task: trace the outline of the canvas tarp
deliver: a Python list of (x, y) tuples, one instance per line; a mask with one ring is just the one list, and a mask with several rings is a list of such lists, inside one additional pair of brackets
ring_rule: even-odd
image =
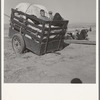
[(19, 11), (21, 11), (25, 13), (30, 15), (34, 15), (38, 17), (40, 16), (40, 11), (42, 8), (45, 12), (45, 14), (48, 18), (49, 17), (48, 10), (46, 9), (47, 8), (41, 5), (34, 4), (26, 3), (22, 3), (18, 4), (15, 8), (16, 9)]

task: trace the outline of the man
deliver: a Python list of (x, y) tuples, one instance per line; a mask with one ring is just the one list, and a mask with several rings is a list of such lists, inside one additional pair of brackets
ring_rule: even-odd
[(39, 18), (45, 21), (50, 21), (50, 19), (49, 18), (45, 16), (45, 12), (42, 8), (40, 11), (40, 17)]
[(53, 21), (53, 17), (54, 19), (52, 11), (49, 11), (49, 17), (51, 21)]

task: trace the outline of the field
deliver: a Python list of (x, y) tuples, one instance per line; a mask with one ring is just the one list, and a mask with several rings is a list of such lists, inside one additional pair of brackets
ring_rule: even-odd
[[(8, 33), (9, 29), (7, 28), (10, 26), (6, 25), (5, 24), (4, 31), (4, 82), (7, 83), (66, 83), (68, 84), (74, 78), (79, 78), (81, 79), (83, 83), (95, 83), (96, 81), (96, 46), (94, 45), (89, 45), (75, 44), (71, 44), (62, 50), (54, 53), (49, 53), (42, 56), (35, 55), (34, 53), (30, 52), (25, 53), (21, 55), (15, 55), (14, 51), (13, 51), (11, 43), (11, 39), (8, 37)], [(95, 25), (85, 24), (83, 26), (87, 27), (91, 26), (93, 30), (91, 30), (93, 31), (88, 33), (89, 37), (89, 40), (96, 40), (96, 32)], [(69, 30), (72, 29), (80, 28), (82, 27), (81, 23), (80, 25), (71, 25), (69, 26)]]

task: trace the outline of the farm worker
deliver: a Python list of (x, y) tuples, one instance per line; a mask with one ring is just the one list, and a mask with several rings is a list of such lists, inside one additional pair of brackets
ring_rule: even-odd
[[(64, 20), (59, 13), (56, 13), (54, 16), (53, 21), (63, 21)], [(57, 23), (53, 25), (61, 27), (64, 25), (61, 23), (59, 23), (55, 22)]]
[(49, 18), (52, 22), (54, 17), (53, 15), (53, 12), (51, 11), (47, 12), (49, 13)]
[(45, 12), (42, 8), (40, 11), (40, 17), (39, 18), (46, 21), (50, 21), (50, 20), (46, 15), (45, 17)]

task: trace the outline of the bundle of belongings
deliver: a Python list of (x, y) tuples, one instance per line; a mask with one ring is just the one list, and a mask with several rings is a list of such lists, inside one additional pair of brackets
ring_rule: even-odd
[[(47, 8), (41, 5), (26, 3), (22, 3), (18, 4), (15, 8), (17, 10), (25, 13), (29, 15), (33, 15), (40, 19), (47, 21), (59, 20), (63, 20), (63, 19), (58, 12), (57, 14), (56, 12), (55, 16), (52, 16), (52, 11), (49, 11), (46, 9)], [(31, 19), (28, 19), (28, 21), (37, 25), (42, 26), (40, 23), (32, 21)], [(17, 15), (16, 13), (16, 16), (23, 17), (25, 19), (27, 18), (23, 15)], [(57, 27), (61, 26), (61, 24), (59, 25), (53, 25), (50, 27)], [(50, 26), (48, 24), (44, 26), (48, 28)], [(35, 28), (31, 26), (30, 26), (28, 27)], [(61, 31), (62, 30), (57, 30), (57, 31)], [(41, 31), (39, 29), (36, 30)], [(53, 32), (51, 33), (54, 33), (56, 31)]]

